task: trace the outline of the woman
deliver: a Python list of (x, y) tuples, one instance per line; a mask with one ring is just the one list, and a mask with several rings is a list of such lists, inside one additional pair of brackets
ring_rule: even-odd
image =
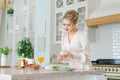
[(57, 57), (58, 61), (61, 62), (68, 61), (72, 67), (83, 70), (91, 70), (92, 68), (92, 67), (89, 54), (89, 47), (87, 35), (87, 29), (83, 30), (84, 31), (79, 31), (77, 28), (77, 24), (79, 13), (74, 10), (71, 10), (67, 11), (63, 17), (62, 21), (63, 25), (63, 29), (64, 29), (61, 40), (61, 46), (62, 50)]

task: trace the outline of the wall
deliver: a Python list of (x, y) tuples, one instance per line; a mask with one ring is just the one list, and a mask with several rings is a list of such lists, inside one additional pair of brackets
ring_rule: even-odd
[(2, 15), (2, 9), (0, 9), (0, 25), (1, 27)]
[(55, 0), (52, 0), (51, 3), (51, 29), (50, 27), (51, 32), (50, 43), (50, 49), (51, 47), (50, 51), (51, 55), (54, 54), (58, 54), (60, 52), (61, 48), (60, 43), (58, 44), (54, 43), (54, 39), (55, 35), (54, 37), (55, 31), (54, 32), (55, 28)]
[(120, 4), (119, 6), (120, 0), (96, 0), (96, 5), (97, 3), (96, 8), (90, 15), (89, 18), (92, 18), (104, 16), (114, 14), (119, 14), (120, 12)]
[(96, 39), (95, 41), (93, 51), (92, 49), (93, 53), (92, 51), (91, 54), (93, 60), (98, 59), (120, 59), (120, 53), (119, 55), (120, 51), (120, 24), (119, 22), (117, 23), (118, 22), (114, 23), (102, 25), (98, 25), (100, 26), (96, 29)]
[[(113, 23), (101, 25), (98, 26), (98, 28), (94, 28), (94, 30), (89, 33), (94, 35), (92, 37), (94, 38), (91, 43), (91, 56), (92, 60), (94, 60), (102, 58), (103, 59), (105, 58), (112, 59), (110, 58), (115, 59), (119, 59), (120, 57), (120, 49), (119, 51), (120, 47), (120, 42), (119, 38), (120, 34), (120, 25), (119, 21), (118, 23)], [(120, 4), (119, 6), (120, 0), (97, 0), (97, 3), (95, 3), (99, 5), (96, 5), (96, 9), (90, 14), (88, 15), (90, 15), (89, 18), (94, 18), (104, 16), (115, 14), (119, 14), (120, 12)]]
[(0, 28), (0, 46), (1, 48), (3, 44), (4, 46), (4, 41), (3, 43), (4, 39), (4, 37), (5, 31), (4, 33), (5, 30), (5, 26), (4, 28), (5, 24), (4, 26), (5, 21), (4, 23), (5, 19), (5, 13), (4, 15), (5, 11), (3, 11), (2, 14), (2, 18)]

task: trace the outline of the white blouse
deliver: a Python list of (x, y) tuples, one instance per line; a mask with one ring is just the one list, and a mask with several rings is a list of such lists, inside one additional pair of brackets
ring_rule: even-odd
[(83, 70), (91, 70), (92, 69), (91, 60), (90, 62), (90, 57), (89, 52), (90, 54), (89, 47), (89, 43), (87, 33), (87, 31), (84, 31), (80, 32), (82, 31), (77, 31), (75, 35), (73, 37), (70, 43), (69, 44), (68, 37), (68, 33), (66, 32), (65, 31), (62, 35), (61, 41), (61, 45), (62, 51), (61, 50), (60, 54), (63, 55), (65, 51), (68, 51), (72, 53), (74, 57), (73, 59), (70, 59), (69, 64), (70, 62), (70, 66)]

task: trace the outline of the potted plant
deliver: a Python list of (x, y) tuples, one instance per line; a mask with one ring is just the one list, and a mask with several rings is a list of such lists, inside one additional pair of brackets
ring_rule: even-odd
[(2, 47), (4, 48), (0, 48), (0, 53), (2, 54), (1, 57), (1, 66), (6, 66), (7, 64), (7, 56), (9, 55), (10, 51), (11, 50), (7, 47)]
[[(24, 38), (24, 39), (18, 42), (17, 47), (17, 52), (18, 56), (22, 56), (22, 54), (25, 59), (26, 58), (33, 59), (34, 57), (34, 49), (31, 42), (30, 38)], [(25, 55), (23, 55), (23, 54), (24, 54)]]
[(7, 14), (12, 15), (13, 15), (14, 11), (14, 10), (15, 9), (11, 8), (7, 10)]

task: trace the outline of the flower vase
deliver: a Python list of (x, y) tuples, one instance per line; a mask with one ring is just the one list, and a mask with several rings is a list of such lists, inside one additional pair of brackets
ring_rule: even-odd
[(1, 66), (7, 66), (7, 56), (3, 54), (1, 56)]

